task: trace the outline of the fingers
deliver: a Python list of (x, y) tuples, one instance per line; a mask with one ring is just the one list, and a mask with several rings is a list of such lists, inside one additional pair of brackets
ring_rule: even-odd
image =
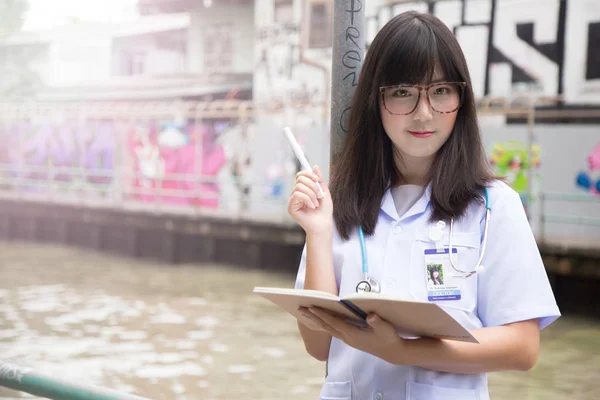
[(346, 340), (346, 335), (356, 333), (362, 329), (357, 326), (351, 325), (342, 319), (331, 314), (327, 311), (316, 307), (310, 307), (309, 310), (312, 314), (322, 322), (323, 326), (327, 327), (327, 330), (335, 336), (343, 340)]
[(323, 177), (319, 167), (320, 166), (316, 165), (314, 166), (313, 167), (313, 173), (317, 176), (319, 181), (323, 181)]
[(318, 177), (318, 181), (323, 189), (324, 191), (329, 189), (328, 188), (326, 182), (325, 182), (321, 171), (319, 167), (320, 166), (315, 165), (313, 168), (313, 173)]
[(315, 205), (309, 195), (298, 190), (295, 190), (292, 195), (290, 201), (290, 207), (289, 211), (292, 212), (299, 210), (305, 206), (311, 209), (317, 209), (318, 203)]
[(328, 332), (317, 322), (313, 319), (315, 318), (310, 316), (308, 311), (303, 312), (299, 310), (299, 315), (297, 315), (298, 322), (299, 322), (303, 325), (314, 331)]
[[(315, 183), (314, 187), (317, 193), (317, 198), (322, 198), (327, 189), (325, 183), (319, 170), (317, 166), (315, 166), (312, 171), (301, 171), (296, 174), (297, 181), (301, 177), (307, 178)], [(310, 187), (313, 187), (311, 184)]]
[(321, 318), (314, 313), (302, 307), (299, 311), (301, 315), (310, 320), (314, 324), (320, 328), (320, 329), (325, 331), (333, 336), (340, 338), (341, 337), (340, 332), (335, 329)]
[(317, 206), (319, 205), (319, 196), (320, 198), (318, 184), (314, 181), (305, 176), (299, 176), (296, 181), (295, 190), (306, 194), (310, 197), (313, 203)]
[(319, 181), (319, 176), (314, 171), (310, 171), (300, 170), (296, 175), (296, 177), (303, 176), (305, 176), (317, 182)]
[(320, 176), (320, 171), (317, 166), (313, 171), (301, 171), (296, 174), (296, 183), (288, 204), (288, 213), (295, 214), (306, 208), (313, 210), (319, 208), (322, 203), (320, 199), (327, 199), (324, 201), (329, 201), (329, 193)]

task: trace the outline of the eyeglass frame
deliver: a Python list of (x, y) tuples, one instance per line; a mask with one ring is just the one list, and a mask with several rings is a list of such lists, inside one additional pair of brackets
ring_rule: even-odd
[[(456, 112), (463, 104), (464, 100), (464, 90), (467, 86), (467, 82), (439, 82), (435, 83), (432, 83), (428, 85), (414, 85), (400, 84), (387, 86), (383, 86), (379, 88), (384, 108), (392, 115), (409, 115), (413, 113), (417, 108), (420, 102), (421, 92), (425, 92), (426, 96), (425, 97), (430, 108), (435, 112), (442, 114), (448, 114)], [(395, 113), (389, 110), (386, 105), (385, 100), (385, 90), (393, 88), (399, 88), (402, 87), (411, 87), (419, 89), (419, 95), (414, 108), (410, 112), (406, 113)], [(429, 98), (428, 90), (434, 86), (443, 85), (448, 85), (450, 84), (457, 85), (462, 88), (459, 105), (451, 111), (442, 112), (434, 109)]]

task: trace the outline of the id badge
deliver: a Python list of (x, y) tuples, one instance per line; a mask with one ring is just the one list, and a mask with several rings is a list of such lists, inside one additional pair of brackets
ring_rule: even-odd
[[(461, 299), (461, 281), (454, 276), (452, 267), (450, 263), (449, 252), (449, 248), (443, 249), (425, 249), (425, 278), (427, 283), (428, 301), (448, 301)], [(456, 248), (453, 248), (453, 260), (456, 265), (458, 262), (458, 253)]]

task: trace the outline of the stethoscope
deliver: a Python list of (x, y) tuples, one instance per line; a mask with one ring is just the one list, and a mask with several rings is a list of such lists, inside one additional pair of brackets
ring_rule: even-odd
[[(484, 188), (484, 195), (486, 212), (482, 244), (479, 258), (474, 269), (470, 271), (463, 271), (455, 265), (452, 255), (453, 251), (452, 239), (453, 235), (453, 224), (454, 218), (450, 218), (450, 225), (448, 249), (450, 263), (453, 269), (460, 274), (458, 277), (463, 278), (467, 278), (477, 273), (483, 272), (484, 268), (481, 264), (485, 253), (490, 215), (491, 211), (489, 204), (489, 197), (487, 188)], [(379, 283), (376, 279), (369, 277), (368, 270), (368, 262), (365, 239), (363, 230), (360, 225), (358, 228), (358, 234), (361, 248), (363, 280), (358, 283), (356, 287), (356, 292), (372, 292), (379, 293), (381, 289)], [(437, 243), (441, 242), (443, 235), (443, 231), (446, 225), (445, 221), (438, 221), (429, 234), (431, 240)]]

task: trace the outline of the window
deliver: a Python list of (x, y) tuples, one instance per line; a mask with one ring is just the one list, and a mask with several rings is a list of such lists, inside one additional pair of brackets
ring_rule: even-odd
[(122, 58), (122, 70), (121, 68), (122, 75), (128, 76), (135, 75), (143, 75), (146, 70), (146, 54), (139, 52), (124, 52)]
[(333, 17), (332, 0), (311, 0), (309, 4), (309, 10), (308, 43), (308, 48), (328, 48), (332, 47), (333, 26)]
[(216, 72), (225, 73), (231, 72), (233, 61), (233, 35), (232, 37), (233, 28), (231, 24), (219, 24), (205, 27), (204, 46), (204, 68), (205, 72), (210, 73)]
[(288, 23), (294, 23), (293, 16), (293, 0), (274, 0), (274, 22), (283, 24)]

